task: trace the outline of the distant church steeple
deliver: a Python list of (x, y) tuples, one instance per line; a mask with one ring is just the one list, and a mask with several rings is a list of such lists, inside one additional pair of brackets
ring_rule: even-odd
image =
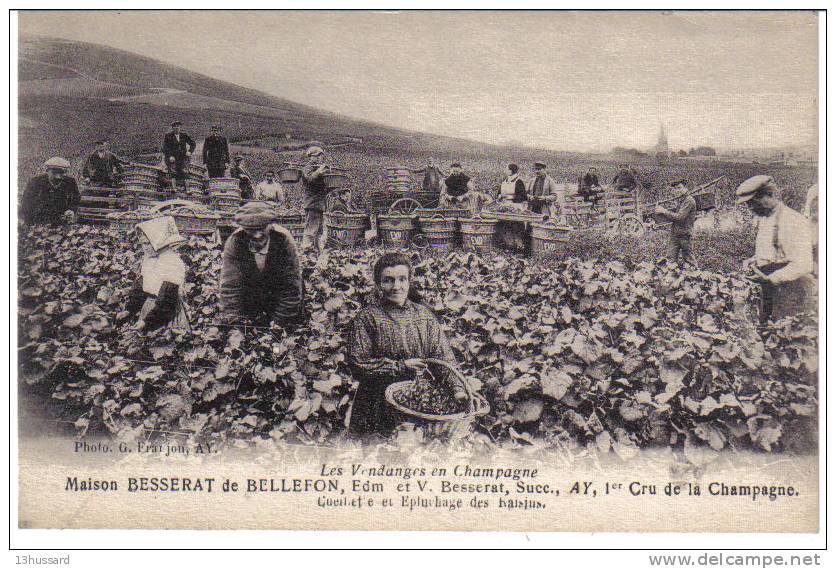
[(657, 155), (663, 154), (669, 157), (670, 153), (667, 136), (665, 130), (664, 125), (660, 123), (660, 130), (657, 143), (654, 150)]

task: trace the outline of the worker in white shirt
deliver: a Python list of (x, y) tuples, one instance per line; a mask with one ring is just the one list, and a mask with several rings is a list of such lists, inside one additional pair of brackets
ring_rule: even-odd
[(286, 195), (284, 189), (279, 181), (275, 178), (275, 174), (272, 170), (265, 173), (265, 179), (256, 186), (254, 199), (258, 201), (265, 201), (274, 203), (284, 205), (286, 200)]
[(796, 315), (814, 308), (813, 303), (815, 284), (812, 273), (814, 267), (810, 221), (801, 214), (785, 205), (778, 197), (778, 189), (771, 176), (757, 175), (743, 182), (736, 191), (737, 204), (746, 204), (754, 215), (757, 231), (754, 256), (744, 262), (744, 268), (750, 272), (749, 277), (762, 285), (762, 304), (761, 321), (777, 320), (785, 316)]

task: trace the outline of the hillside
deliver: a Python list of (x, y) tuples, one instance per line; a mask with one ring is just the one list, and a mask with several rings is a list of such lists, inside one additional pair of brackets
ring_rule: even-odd
[(209, 77), (139, 55), (95, 44), (39, 37), (22, 37), (19, 46), (19, 95), (21, 175), (29, 174), (47, 155), (62, 154), (75, 161), (88, 152), (94, 138), (108, 136), (120, 152), (129, 155), (156, 151), (162, 134), (173, 118), (183, 119), (186, 131), (201, 139), (214, 121), (223, 124), (230, 139), (239, 140), (291, 133), (295, 139), (318, 139), (328, 142), (339, 132), (338, 138), (352, 136), (366, 140), (375, 137), (409, 138), (412, 143), (421, 140), (425, 143), (436, 138), (350, 119)]
[[(431, 155), (443, 165), (458, 159), (483, 190), (495, 187), (509, 161), (522, 165), (525, 172), (535, 159), (548, 162), (552, 176), (559, 181), (572, 182), (590, 166), (597, 166), (605, 178), (613, 176), (616, 157), (555, 152), (528, 147), (495, 146), (477, 142), (409, 131), (352, 119), (212, 78), (150, 58), (96, 44), (39, 37), (21, 37), (19, 46), (18, 81), (19, 151), (19, 190), (29, 177), (41, 170), (44, 159), (59, 154), (71, 160), (77, 173), (97, 138), (110, 138), (117, 153), (126, 157), (158, 152), (162, 137), (174, 118), (184, 121), (184, 130), (200, 142), (212, 124), (223, 124), (226, 136), (251, 156), (250, 167), (255, 177), (289, 159), (298, 159), (298, 153), (278, 153), (270, 151), (281, 141), (295, 144), (316, 139), (330, 146), (335, 163), (350, 170), (355, 185), (363, 194), (380, 186), (380, 171), (394, 165), (422, 166)], [(633, 161), (646, 184), (654, 189), (646, 198), (657, 195), (671, 175), (686, 176), (699, 184), (727, 172), (733, 185), (764, 169), (759, 166), (670, 162), (662, 165), (650, 158)], [(770, 168), (770, 172), (800, 195), (816, 179), (813, 169)]]

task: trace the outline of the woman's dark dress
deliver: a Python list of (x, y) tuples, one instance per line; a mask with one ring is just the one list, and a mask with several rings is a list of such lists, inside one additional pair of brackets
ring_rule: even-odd
[(348, 344), (349, 348), (348, 362), (354, 378), (360, 383), (354, 399), (349, 427), (349, 435), (361, 438), (376, 434), (388, 436), (405, 418), (385, 401), (384, 391), (387, 386), (394, 382), (410, 379), (414, 374), (404, 366), (404, 361), (411, 358), (433, 358), (454, 362), (453, 354), (440, 324), (433, 313), (425, 306), (408, 300), (402, 308), (380, 299), (362, 310), (353, 320)]

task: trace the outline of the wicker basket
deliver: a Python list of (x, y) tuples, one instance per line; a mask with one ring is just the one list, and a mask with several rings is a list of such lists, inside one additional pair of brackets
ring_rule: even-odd
[(472, 218), (459, 218), (459, 223), (462, 240), (462, 245), (464, 250), (482, 253), (490, 252), (493, 249), (494, 237), (498, 220), (478, 217)]
[(210, 195), (210, 202), (213, 207), (217, 209), (237, 209), (242, 204), (242, 199), (239, 194), (231, 193), (217, 193)]
[(355, 246), (363, 242), (363, 236), (365, 231), (369, 225), (369, 220), (367, 214), (361, 214), (337, 212), (329, 212), (325, 214), (325, 224), (327, 237), (326, 244), (330, 247), (334, 248)]
[(696, 207), (697, 211), (709, 211), (715, 209), (716, 205), (716, 194), (712, 191), (706, 191), (704, 192), (696, 193), (692, 195), (696, 203)]
[(278, 171), (278, 176), (281, 183), (297, 183), (301, 180), (303, 171), (299, 168), (286, 167)]
[(448, 218), (438, 213), (430, 217), (418, 217), (418, 223), (423, 237), (430, 248), (443, 249), (449, 248), (455, 245), (455, 236), (457, 225), (456, 218)]
[(212, 178), (207, 181), (207, 188), (210, 193), (240, 193), (240, 184), (238, 178)]
[(179, 231), (184, 234), (189, 235), (211, 235), (216, 231), (218, 223), (221, 220), (221, 216), (202, 207), (195, 203), (182, 200), (174, 200), (161, 203), (151, 210), (159, 215), (169, 215), (173, 217)]
[(401, 391), (410, 387), (413, 381), (402, 381), (391, 384), (386, 388), (384, 395), (387, 402), (398, 411), (411, 418), (426, 422), (452, 423), (457, 422), (467, 422), (476, 417), (490, 413), (490, 405), (482, 395), (472, 389), (466, 377), (455, 367), (447, 361), (429, 358), (423, 360), (429, 364), (434, 364), (444, 367), (451, 372), (468, 395), (466, 410), (453, 414), (443, 415), (423, 413), (403, 406), (395, 400), (395, 395)]
[(350, 183), (347, 175), (343, 174), (330, 172), (324, 175), (323, 177), (325, 185), (329, 190), (340, 189), (348, 187)]
[(149, 210), (131, 210), (112, 213), (106, 216), (111, 228), (121, 233), (125, 234), (133, 232), (137, 224), (160, 216), (160, 214)]

